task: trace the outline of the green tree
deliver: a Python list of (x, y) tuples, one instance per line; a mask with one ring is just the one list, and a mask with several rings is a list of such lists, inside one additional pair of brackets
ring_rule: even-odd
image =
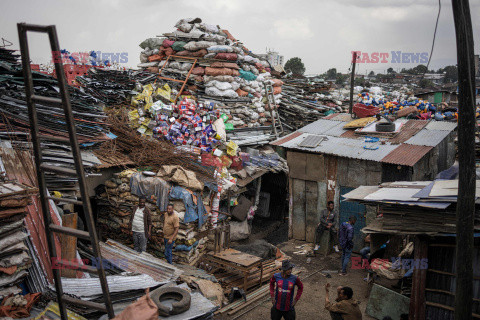
[(374, 71), (372, 71), (367, 75), (372, 76), (376, 75), (375, 74)]
[(424, 65), (419, 65), (413, 68), (414, 75), (415, 74), (422, 74), (427, 72), (428, 70), (428, 68)]
[(339, 85), (344, 85), (345, 81), (350, 77), (348, 76), (350, 75), (346, 74), (337, 73), (336, 75), (336, 79), (335, 83)]
[(336, 68), (333, 68), (329, 69), (326, 73), (327, 79), (328, 79), (332, 80), (337, 78), (337, 72)]
[(453, 66), (445, 66), (447, 67), (443, 68), (442, 73), (445, 73), (444, 83), (454, 82), (458, 81), (458, 70), (457, 66), (451, 65)]
[(289, 59), (286, 63), (284, 68), (286, 72), (291, 72), (294, 74), (299, 75), (303, 75), (305, 71), (306, 70), (304, 65), (300, 58), (296, 57)]
[(433, 82), (427, 79), (422, 79), (421, 81), (420, 79), (419, 85), (422, 89), (423, 88), (433, 87)]
[(387, 72), (388, 74), (395, 73), (394, 69), (391, 67), (390, 66), (387, 70)]

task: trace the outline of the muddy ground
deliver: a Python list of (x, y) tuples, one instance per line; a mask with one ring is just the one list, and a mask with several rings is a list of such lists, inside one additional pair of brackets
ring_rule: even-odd
[[(325, 257), (320, 255), (310, 258), (305, 255), (297, 255), (292, 252), (299, 251), (295, 247), (302, 245), (305, 242), (292, 240), (277, 245), (283, 252), (290, 256), (293, 263), (303, 271), (299, 276), (304, 285), (304, 290), (301, 299), (295, 307), (298, 320), (323, 320), (327, 320), (331, 319), (329, 313), (324, 309), (325, 293), (324, 286), (327, 281), (331, 284), (330, 297), (331, 302), (336, 296), (335, 288), (340, 285), (352, 287), (354, 294), (354, 298), (361, 302), (360, 307), (363, 314), (363, 319), (375, 319), (364, 314), (368, 299), (365, 297), (367, 290), (367, 283), (363, 280), (367, 273), (363, 270), (351, 270), (347, 276), (340, 276), (336, 273), (331, 273), (331, 278), (327, 278), (320, 273), (312, 274), (319, 270), (338, 270), (339, 267), (340, 255), (335, 253)], [(267, 301), (248, 313), (237, 319), (270, 319), (271, 302)]]

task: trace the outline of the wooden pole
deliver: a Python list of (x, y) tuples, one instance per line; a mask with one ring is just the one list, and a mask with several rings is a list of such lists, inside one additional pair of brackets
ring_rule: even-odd
[(456, 216), (456, 229), (457, 233), (456, 250), (456, 286), (455, 309), (455, 320), (470, 319), (472, 314), (473, 279), (473, 252), (474, 240), (473, 233), (475, 202), (476, 179), (475, 168), (475, 126), (475, 102), (474, 47), (472, 25), (468, 0), (452, 0), (452, 4), (456, 36), (459, 94), (458, 131), (459, 177), (458, 198)]
[(353, 110), (353, 90), (354, 86), (355, 70), (357, 57), (357, 53), (355, 50), (353, 53), (353, 60), (352, 62), (353, 64), (351, 76), (350, 95), (350, 102), (349, 109), (349, 113), (352, 114)]

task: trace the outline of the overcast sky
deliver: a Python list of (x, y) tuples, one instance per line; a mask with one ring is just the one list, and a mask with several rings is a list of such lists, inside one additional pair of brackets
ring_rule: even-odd
[[(175, 22), (181, 18), (190, 17), (199, 17), (206, 23), (219, 25), (228, 30), (248, 48), (255, 53), (264, 53), (267, 48), (276, 49), (287, 59), (297, 56), (304, 62), (308, 74), (322, 73), (333, 66), (345, 73), (350, 66), (352, 49), (368, 53), (379, 52), (389, 52), (391, 62), (391, 51), (410, 53), (430, 52), (439, 1), (429, 0), (312, 0), (308, 1), (274, 0), (123, 0), (87, 0), (77, 1), (29, 0), (1, 0), (0, 5), (2, 16), (0, 23), (0, 36), (12, 42), (14, 50), (19, 48), (16, 23), (21, 22), (56, 25), (61, 47), (72, 52), (83, 52), (92, 50), (106, 52), (128, 52), (128, 66), (135, 67), (139, 62), (140, 49), (137, 45), (147, 38), (173, 31)], [(430, 69), (456, 64), (456, 48), (451, 1), (442, 0), (442, 9)], [(32, 60), (37, 63), (44, 63), (49, 59), (47, 36), (31, 34), (30, 41)], [(358, 65), (360, 74), (369, 71), (382, 72), (391, 66), (395, 69), (415, 67), (416, 63), (410, 64), (371, 63)], [(479, 53), (480, 1), (470, 1), (475, 43), (475, 53)]]

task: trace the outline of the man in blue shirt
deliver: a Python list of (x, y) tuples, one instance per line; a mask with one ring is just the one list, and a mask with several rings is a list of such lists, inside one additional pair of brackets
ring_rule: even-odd
[(348, 222), (343, 222), (339, 229), (339, 243), (342, 248), (341, 264), (342, 270), (339, 275), (346, 275), (347, 271), (346, 272), (351, 255), (353, 247), (354, 227), (353, 227), (357, 219), (355, 216), (350, 216)]

